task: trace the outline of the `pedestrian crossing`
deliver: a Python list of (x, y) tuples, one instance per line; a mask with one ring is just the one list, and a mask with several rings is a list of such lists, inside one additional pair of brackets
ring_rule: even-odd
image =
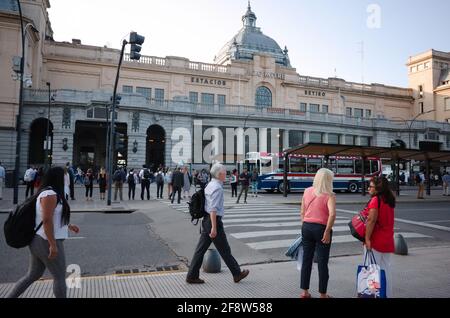
[[(225, 200), (225, 216), (223, 220), (227, 235), (241, 241), (248, 247), (254, 250), (273, 253), (280, 253), (282, 256), (286, 250), (298, 236), (301, 232), (300, 219), (300, 206), (288, 205), (267, 202), (260, 200), (248, 200), (248, 204), (236, 204), (235, 200), (230, 198)], [(333, 229), (333, 235), (332, 242), (333, 246), (346, 244), (350, 247), (360, 247), (361, 243), (351, 235), (347, 225), (352, 215), (344, 214), (337, 216)], [(400, 229), (394, 228), (395, 232), (401, 234), (407, 239), (431, 238), (431, 237), (420, 233), (400, 231)], [(164, 202), (178, 212), (185, 213), (189, 213), (187, 203), (182, 201), (181, 205)]]

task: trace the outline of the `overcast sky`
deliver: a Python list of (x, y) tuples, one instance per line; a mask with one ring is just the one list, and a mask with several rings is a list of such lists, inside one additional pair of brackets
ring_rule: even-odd
[[(262, 28), (263, 33), (275, 39), (282, 48), (288, 47), (291, 64), (299, 74), (327, 78), (337, 76), (348, 81), (374, 83), (407, 87), (407, 70), (405, 64), (409, 56), (433, 49), (450, 52), (450, 44), (448, 28), (450, 0), (381, 0), (377, 1), (357, 0), (338, 1), (334, 0), (254, 0), (250, 3), (257, 17), (257, 26)], [(247, 0), (136, 0), (132, 1), (114, 0), (50, 0), (51, 6), (49, 13), (56, 41), (69, 41), (73, 38), (81, 39), (83, 44), (120, 48), (121, 40), (132, 30), (147, 37), (141, 53), (156, 56), (182, 56), (194, 61), (211, 63), (221, 47), (237, 33), (242, 26), (241, 18), (247, 7)], [(364, 64), (361, 57), (361, 42), (364, 42)]]

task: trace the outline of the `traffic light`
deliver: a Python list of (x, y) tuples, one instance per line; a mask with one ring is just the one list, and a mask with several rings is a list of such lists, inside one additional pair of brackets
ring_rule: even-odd
[[(122, 98), (120, 95), (116, 95), (116, 106), (120, 105), (120, 102)], [(110, 99), (111, 105), (113, 101), (113, 96), (111, 96)]]
[(125, 152), (126, 148), (127, 147), (125, 134), (117, 132), (115, 134), (115, 150), (119, 152)]
[(141, 54), (139, 53), (141, 50), (141, 46), (144, 42), (145, 41), (145, 37), (140, 35), (135, 32), (131, 32), (130, 34), (130, 38), (129, 43), (131, 44), (130, 57), (131, 60), (140, 60)]

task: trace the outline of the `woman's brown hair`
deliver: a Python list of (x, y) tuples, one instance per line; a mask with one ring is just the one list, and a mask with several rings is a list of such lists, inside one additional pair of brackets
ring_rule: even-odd
[(390, 187), (389, 182), (386, 178), (386, 177), (382, 176), (378, 177), (376, 176), (371, 179), (371, 182), (373, 182), (375, 186), (375, 190), (377, 191), (377, 195), (381, 197), (384, 202), (390, 206), (390, 207), (395, 208), (396, 204), (396, 200), (395, 196)]

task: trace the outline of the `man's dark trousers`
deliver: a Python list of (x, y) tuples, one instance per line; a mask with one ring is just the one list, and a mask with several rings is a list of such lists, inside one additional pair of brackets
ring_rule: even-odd
[(144, 200), (144, 192), (146, 189), (147, 193), (147, 200), (150, 200), (150, 180), (148, 179), (142, 179), (141, 184), (141, 200)]
[(172, 203), (174, 202), (176, 193), (178, 192), (178, 198), (177, 203), (180, 204), (181, 200), (181, 186), (173, 186), (173, 188), (171, 202)]
[(240, 275), (241, 271), (240, 266), (232, 255), (231, 251), (224, 229), (221, 216), (217, 216), (217, 235), (215, 239), (211, 239), (209, 235), (211, 231), (212, 225), (209, 214), (203, 218), (201, 235), (193, 257), (191, 261), (189, 271), (187, 275), (187, 279), (195, 279), (199, 278), (199, 273), (203, 262), (203, 258), (212, 242), (224, 261), (234, 277)]

